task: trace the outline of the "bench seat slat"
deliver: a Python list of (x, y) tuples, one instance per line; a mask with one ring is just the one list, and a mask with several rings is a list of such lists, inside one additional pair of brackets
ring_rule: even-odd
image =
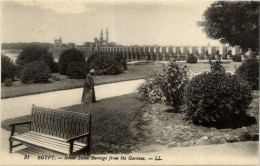
[[(20, 135), (20, 137), (30, 140), (41, 143), (44, 143), (49, 144), (58, 148), (64, 148), (62, 149), (67, 150), (69, 145), (69, 144), (64, 142), (51, 140), (49, 139), (45, 139), (42, 137), (43, 138), (37, 137), (39, 138), (35, 137), (31, 137), (30, 135), (24, 134), (22, 135)], [(76, 147), (73, 149), (78, 150), (82, 148), (83, 147)]]
[(68, 148), (62, 146), (58, 146), (54, 144), (52, 143), (54, 142), (47, 142), (43, 140), (39, 140), (29, 137), (28, 137), (24, 135), (20, 135), (20, 136), (14, 138), (17, 139), (22, 139), (24, 141), (28, 142), (28, 143), (37, 145), (39, 144), (43, 145), (47, 144), (51, 146), (56, 149), (61, 149), (65, 151), (67, 151)]
[[(29, 133), (37, 136), (38, 135), (42, 137), (44, 137), (56, 140), (64, 141), (64, 142), (67, 140), (59, 137), (57, 137), (45, 134), (34, 132), (35, 131), (30, 131)], [(83, 143), (78, 142), (74, 142), (74, 145), (83, 146), (81, 147), (88, 145)]]
[[(28, 133), (24, 134), (18, 135), (17, 136), (13, 136), (11, 137), (15, 140), (21, 141), (25, 143), (27, 143), (41, 147), (49, 149), (55, 151), (67, 154), (69, 151), (69, 143), (64, 142), (64, 140), (62, 141), (63, 140), (57, 141), (59, 140), (53, 140), (52, 138), (42, 137), (37, 137), (36, 135)], [(73, 149), (73, 151), (77, 151), (83, 148), (84, 147), (80, 146), (76, 145)]]
[[(56, 140), (51, 139), (44, 137), (37, 136), (35, 135), (31, 135), (28, 133), (27, 133), (20, 136), (25, 137), (29, 139), (33, 138), (35, 140), (46, 142), (54, 145), (58, 145), (62, 147), (67, 147), (68, 145), (68, 143)], [(80, 149), (84, 147), (85, 146), (81, 146), (75, 145), (74, 148), (76, 149)]]
[(52, 150), (66, 154), (68, 153), (68, 151), (61, 148), (57, 148), (52, 146), (52, 145), (44, 143), (38, 142), (31, 140), (29, 140), (25, 138), (18, 136), (13, 136), (12, 138), (15, 140), (17, 140), (21, 142), (26, 144), (26, 143), (34, 145), (38, 147), (40, 147)]

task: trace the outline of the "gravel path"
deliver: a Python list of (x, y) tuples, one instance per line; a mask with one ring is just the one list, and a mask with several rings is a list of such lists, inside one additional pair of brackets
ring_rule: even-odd
[[(78, 88), (76, 89), (64, 90), (45, 93), (33, 95), (4, 99), (1, 100), (1, 120), (3, 120), (20, 116), (26, 115), (31, 113), (31, 108), (33, 104), (44, 107), (53, 108), (59, 108), (73, 105), (80, 104), (83, 90), (83, 88)], [(99, 100), (131, 93), (135, 91), (138, 85), (145, 81), (142, 79), (139, 80), (136, 80), (120, 82), (95, 86), (96, 97), (98, 101)]]

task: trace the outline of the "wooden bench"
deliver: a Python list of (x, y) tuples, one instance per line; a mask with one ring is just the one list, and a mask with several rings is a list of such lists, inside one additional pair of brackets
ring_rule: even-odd
[[(11, 130), (11, 135), (9, 139), (10, 146), (9, 148), (9, 152), (12, 153), (12, 149), (17, 146), (24, 145), (30, 148), (47, 150), (69, 155), (76, 154), (85, 154), (90, 155), (91, 150), (90, 147), (91, 125), (91, 114), (86, 114), (67, 111), (62, 110), (39, 107), (32, 105), (31, 121), (24, 122), (12, 124), (10, 124)], [(29, 132), (17, 135), (14, 135), (15, 127), (19, 125), (23, 125), (25, 124), (30, 124)], [(21, 143), (13, 145), (13, 141), (17, 141)]]

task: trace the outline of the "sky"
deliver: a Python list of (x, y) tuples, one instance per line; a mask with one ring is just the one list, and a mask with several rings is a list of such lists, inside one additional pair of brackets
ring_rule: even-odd
[(62, 38), (63, 43), (72, 42), (81, 45), (87, 41), (93, 41), (95, 37), (99, 37), (102, 28), (105, 36), (106, 27), (109, 31), (109, 42), (113, 42), (124, 45), (158, 45), (165, 46), (169, 45), (178, 46), (200, 46), (209, 44), (214, 45), (220, 45), (218, 41), (208, 39), (202, 31), (202, 27), (198, 27), (196, 24), (197, 21), (201, 21), (203, 13), (210, 5), (214, 1), (144, 1), (140, 2), (134, 1), (88, 1), (77, 1), (73, 0), (67, 1), (62, 0), (56, 1), (25, 1), (1, 1), (1, 43), (20, 42), (46, 42), (53, 43), (55, 39)]

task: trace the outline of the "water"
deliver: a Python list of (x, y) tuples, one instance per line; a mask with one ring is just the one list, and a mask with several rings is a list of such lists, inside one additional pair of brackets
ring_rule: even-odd
[(15, 63), (16, 60), (19, 54), (20, 53), (2, 53), (7, 56)]

